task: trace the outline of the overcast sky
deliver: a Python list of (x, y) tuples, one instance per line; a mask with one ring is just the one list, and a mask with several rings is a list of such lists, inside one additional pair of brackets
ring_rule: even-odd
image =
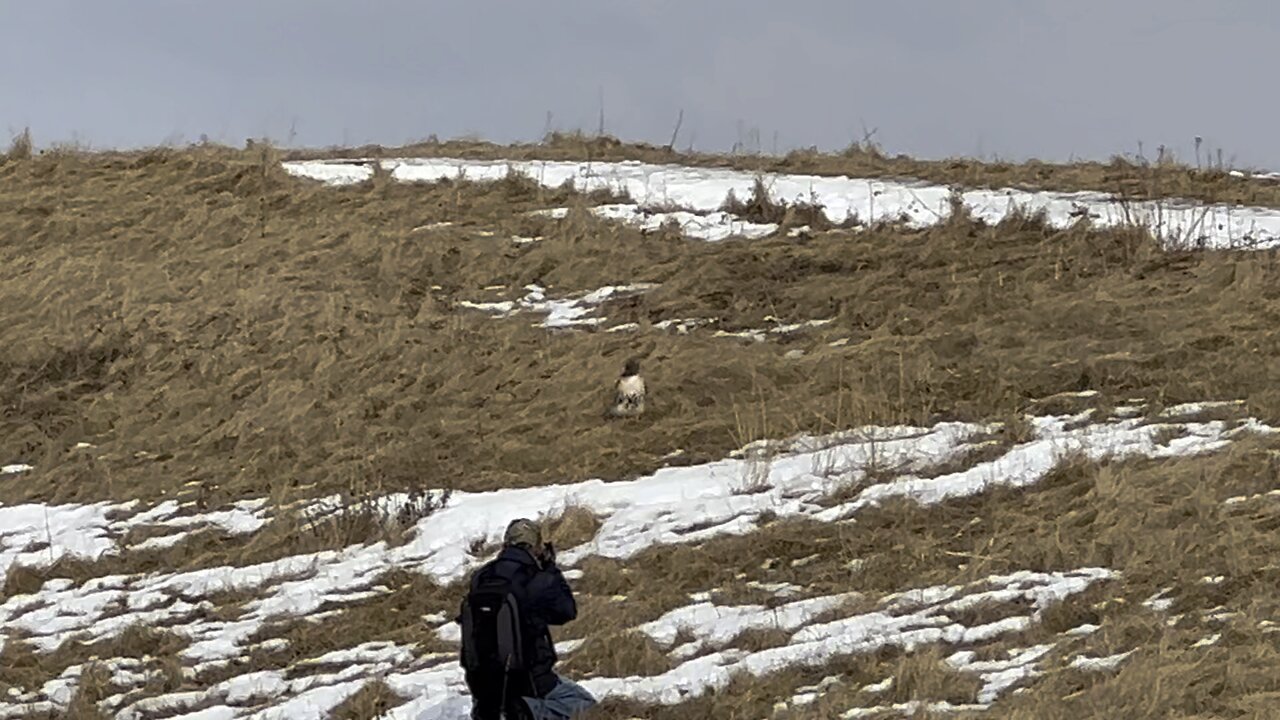
[(534, 140), (551, 128), (596, 130), (602, 95), (606, 130), (625, 139), (666, 142), (678, 111), (685, 110), (679, 146), (722, 151), (741, 139), (766, 151), (804, 146), (841, 148), (870, 128), (886, 150), (923, 156), (970, 155), (1059, 160), (1136, 152), (1141, 140), (1149, 157), (1162, 142), (1189, 156), (1196, 134), (1240, 165), (1280, 168), (1280, 2), (1273, 0), (941, 0), (863, 2), (859, 0), (548, 0), (541, 2), (465, 0), (216, 0), (0, 0), (0, 132), (30, 126), (38, 143), (73, 140), (103, 148), (211, 139), (238, 145), (251, 136), (313, 146), (375, 142), (394, 145), (435, 134), (442, 138), (472, 134), (499, 141)]

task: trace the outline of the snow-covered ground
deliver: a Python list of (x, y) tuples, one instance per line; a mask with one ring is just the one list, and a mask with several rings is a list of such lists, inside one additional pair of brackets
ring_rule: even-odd
[[(373, 175), (372, 163), (379, 162), (398, 181), (437, 181), (451, 177), (493, 182), (515, 171), (551, 188), (571, 181), (581, 191), (605, 189), (627, 194), (635, 203), (606, 205), (594, 210), (602, 216), (652, 228), (669, 219), (683, 225), (690, 236), (715, 240), (731, 236), (757, 237), (774, 232), (774, 226), (753, 224), (718, 211), (729, 193), (742, 200), (750, 196), (758, 175), (740, 170), (626, 162), (488, 161), (439, 158), (409, 158), (388, 160), (302, 161), (284, 163), (284, 169), (291, 174), (337, 185), (363, 182)], [(1053, 226), (1068, 226), (1084, 215), (1100, 226), (1141, 225), (1166, 242), (1220, 248), (1236, 247), (1265, 248), (1280, 244), (1280, 210), (1171, 200), (1125, 202), (1102, 192), (1070, 193), (1005, 189), (965, 189), (960, 197), (972, 216), (994, 224), (1015, 211), (1042, 212)], [(801, 201), (819, 206), (833, 223), (852, 218), (863, 224), (900, 219), (917, 228), (937, 223), (949, 217), (951, 188), (922, 182), (795, 174), (767, 173), (761, 177), (772, 199), (789, 202)]]
[[(381, 584), (387, 570), (420, 572), (442, 583), (458, 580), (482, 561), (469, 548), (497, 541), (511, 517), (552, 515), (569, 505), (584, 507), (602, 520), (592, 540), (560, 553), (561, 565), (572, 569), (588, 556), (624, 559), (653, 546), (704, 541), (717, 536), (750, 533), (769, 517), (808, 517), (840, 523), (887, 499), (900, 497), (927, 504), (967, 497), (996, 486), (1023, 487), (1039, 481), (1068, 453), (1094, 458), (1177, 457), (1217, 451), (1244, 435), (1275, 431), (1255, 421), (1185, 421), (1203, 406), (1166, 409), (1162, 422), (1087, 413), (1030, 418), (1035, 437), (995, 458), (954, 473), (925, 478), (926, 471), (973, 448), (994, 426), (950, 422), (930, 427), (868, 427), (827, 436), (751, 445), (729, 458), (703, 465), (666, 468), (623, 483), (594, 481), (477, 493), (454, 493), (443, 508), (417, 522), (410, 542), (393, 548), (380, 543), (294, 556), (253, 566), (48, 581), (35, 593), (13, 595), (0, 604), (0, 646), (18, 636), (45, 654), (74, 639), (89, 642), (114, 637), (133, 625), (167, 629), (190, 642), (178, 655), (189, 678), (218, 669), (232, 676), (208, 688), (142, 697), (141, 689), (156, 670), (143, 658), (103, 658), (118, 692), (101, 703), (103, 711), (121, 718), (320, 718), (375, 677), (411, 700), (386, 717), (449, 720), (466, 717), (467, 700), (454, 653), (423, 654), (391, 643), (365, 643), (309, 661), (313, 667), (341, 669), (304, 675), (277, 670), (234, 673), (235, 663), (252, 653), (255, 634), (277, 621), (334, 613), (392, 590)], [(791, 599), (800, 589), (782, 584), (772, 590), (787, 603), (775, 608), (717, 605), (703, 592), (681, 608), (634, 628), (669, 649), (674, 669), (653, 677), (593, 677), (583, 683), (597, 695), (670, 705), (723, 686), (737, 673), (761, 675), (795, 664), (821, 665), (832, 657), (874, 651), (881, 647), (966, 646), (947, 660), (960, 672), (972, 672), (982, 680), (981, 706), (1038, 674), (1037, 662), (1060, 641), (1093, 628), (1065, 634), (1046, 646), (1023, 648), (1005, 661), (976, 661), (967, 652), (1035, 625), (1044, 609), (1117, 574), (1108, 568), (1083, 568), (1060, 573), (1015, 572), (960, 586), (909, 587), (877, 600), (871, 612), (839, 612), (857, 594), (856, 563), (850, 567), (850, 591), (836, 595)], [(121, 542), (129, 528), (162, 526), (168, 546), (212, 526), (231, 533), (255, 533), (272, 515), (266, 501), (252, 501), (210, 514), (172, 501), (149, 507), (137, 502), (78, 505), (0, 505), (0, 578), (13, 566), (44, 567), (65, 556), (92, 559), (140, 551)], [(66, 707), (85, 668), (76, 665), (42, 687), (15, 689), (0, 701), (0, 718)], [(748, 628), (783, 631), (789, 640), (777, 647), (749, 652), (725, 644)], [(953, 615), (978, 605), (1010, 606), (1003, 619), (967, 626)], [(215, 594), (232, 589), (248, 596), (237, 615), (213, 614)], [(425, 618), (443, 639), (457, 638), (447, 613)], [(1079, 659), (1085, 667), (1112, 667), (1124, 657)], [(804, 691), (801, 705), (822, 694), (819, 688)], [(405, 496), (389, 496), (390, 508), (406, 502)]]
[[(770, 223), (754, 223), (740, 218), (730, 213), (718, 210), (697, 213), (685, 210), (666, 211), (652, 209), (638, 204), (616, 203), (596, 206), (589, 209), (593, 214), (601, 218), (629, 224), (648, 232), (656, 231), (666, 225), (673, 224), (686, 236), (709, 241), (718, 241), (733, 237), (752, 239), (768, 236), (776, 232), (780, 226)], [(557, 219), (567, 218), (570, 208), (552, 208), (533, 213)]]
[(1261, 172), (1246, 172), (1237, 170), (1229, 171), (1230, 176), (1259, 180), (1280, 181), (1280, 172), (1269, 171)]
[(597, 306), (608, 300), (627, 297), (651, 289), (653, 284), (641, 283), (625, 286), (607, 286), (581, 295), (548, 300), (545, 288), (537, 285), (525, 286), (526, 295), (515, 301), (482, 302), (460, 301), (458, 306), (487, 312), (499, 317), (507, 317), (518, 312), (533, 312), (546, 316), (538, 325), (548, 328), (560, 328), (598, 325), (604, 322), (605, 318), (591, 316)]

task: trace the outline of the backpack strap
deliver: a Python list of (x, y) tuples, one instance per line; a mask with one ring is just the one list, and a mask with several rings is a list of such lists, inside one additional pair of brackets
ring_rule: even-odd
[(523, 623), (518, 600), (514, 593), (508, 592), (497, 615), (496, 628), (496, 640), (498, 655), (504, 661), (504, 669), (508, 672), (524, 670), (526, 665), (523, 638)]

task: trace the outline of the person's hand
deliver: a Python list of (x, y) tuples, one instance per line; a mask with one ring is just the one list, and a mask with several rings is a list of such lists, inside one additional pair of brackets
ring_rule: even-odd
[(551, 542), (546, 542), (543, 547), (542, 554), (543, 565), (549, 567), (555, 566), (556, 559), (554, 547)]

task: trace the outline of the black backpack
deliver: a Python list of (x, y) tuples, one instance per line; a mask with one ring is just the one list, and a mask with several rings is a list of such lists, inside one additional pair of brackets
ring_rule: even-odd
[(504, 689), (509, 677), (526, 678), (528, 673), (524, 648), (523, 625), (516, 581), (493, 574), (479, 576), (463, 602), (459, 619), (461, 626), (461, 664), (468, 674), (490, 678), (502, 677)]

